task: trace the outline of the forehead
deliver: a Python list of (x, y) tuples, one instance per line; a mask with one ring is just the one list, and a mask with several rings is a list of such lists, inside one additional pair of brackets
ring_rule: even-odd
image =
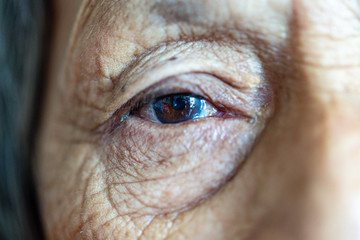
[[(132, 51), (136, 56), (138, 48), (149, 49), (161, 43), (184, 40), (209, 39), (222, 40), (224, 37), (238, 41), (249, 38), (256, 39), (255, 41), (265, 41), (272, 46), (280, 44), (285, 41), (289, 28), (289, 16), (292, 11), (290, 0), (261, 0), (257, 1), (243, 0), (233, 0), (211, 1), (201, 0), (195, 1), (185, 0), (181, 1), (171, 0), (151, 0), (147, 1), (135, 0), (130, 1), (90, 0), (84, 0), (80, 6), (74, 26), (70, 43), (70, 53), (74, 53), (74, 49), (87, 45), (85, 49), (91, 49), (92, 52), (100, 52), (103, 57), (112, 55), (116, 58), (124, 56), (123, 52), (127, 50)], [(118, 50), (122, 51), (113, 55)]]
[[(95, 59), (97, 55), (100, 59), (98, 66), (104, 66), (109, 70), (111, 64), (117, 62), (113, 66), (119, 69), (132, 58), (162, 43), (203, 39), (212, 40), (256, 41), (269, 43), (268, 46), (273, 46), (285, 41), (289, 29), (288, 24), (291, 8), (289, 0), (261, 0), (257, 1), (241, 0), (208, 1), (204, 0), (193, 1), (187, 0), (180, 1), (172, 0), (151, 0), (147, 1), (135, 0), (130, 1), (84, 0), (81, 5), (73, 31), (69, 53), (74, 54), (78, 48), (79, 56), (92, 52), (94, 57), (87, 57), (87, 59)], [(88, 62), (87, 67), (93, 64)], [(104, 74), (109, 76), (112, 74)]]
[(184, 0), (181, 1), (177, 0), (151, 0), (147, 1), (133, 0), (129, 1), (87, 0), (83, 0), (78, 20), (81, 21), (81, 27), (89, 23), (92, 27), (101, 22), (103, 27), (105, 23), (113, 27), (127, 25), (130, 29), (132, 25), (141, 25), (144, 27), (151, 25), (159, 26), (176, 24), (181, 25), (195, 25), (210, 28), (217, 27), (215, 28), (240, 29), (251, 29), (254, 31), (270, 31), (274, 34), (282, 33), (292, 11), (291, 6), (291, 1), (287, 0), (260, 0), (256, 1), (246, 0), (230, 0), (212, 1), (200, 0), (196, 1)]
[[(319, 1), (305, 0), (226, 0), (214, 1), (200, 0), (196, 1), (186, 0), (151, 0), (147, 1), (135, 0), (124, 1), (120, 0), (116, 1), (110, 0), (79, 0), (69, 1), (55, 0), (56, 11), (64, 14), (58, 14), (60, 19), (68, 18), (67, 23), (74, 22), (81, 22), (80, 26), (84, 26), (89, 23), (93, 28), (98, 23), (104, 24), (108, 19), (112, 25), (128, 25), (135, 24), (152, 25), (150, 24), (160, 25), (164, 22), (168, 24), (185, 24), (200, 25), (212, 27), (217, 26), (223, 26), (229, 28), (246, 28), (261, 32), (265, 32), (269, 35), (275, 34), (280, 35), (284, 34), (289, 23), (293, 23), (301, 19), (300, 24), (307, 24), (313, 21), (304, 22), (304, 15), (308, 15), (317, 21), (319, 18), (322, 23), (327, 24), (338, 17), (346, 19), (359, 15), (359, 3), (355, 0), (348, 0), (344, 1), (340, 0)], [(77, 18), (70, 16), (78, 14)], [(120, 20), (118, 22), (114, 21), (116, 19)]]
[[(328, 26), (334, 18), (350, 18), (357, 14), (353, 9), (358, 9), (358, 2), (354, 0), (343, 1), (337, 0), (324, 1), (301, 0), (228, 0), (214, 1), (200, 0), (196, 1), (186, 0), (153, 0), (145, 1), (137, 0), (123, 1), (101, 0), (77, 0), (73, 1), (57, 1), (65, 12), (78, 12), (73, 33), (77, 34), (81, 33), (88, 37), (92, 34), (100, 32), (104, 34), (121, 32), (125, 29), (129, 32), (142, 32), (146, 29), (153, 28), (162, 28), (176, 25), (181, 28), (194, 27), (202, 28), (203, 31), (212, 30), (228, 32), (232, 30), (248, 31), (256, 34), (270, 41), (282, 41), (287, 34), (295, 28), (300, 26), (312, 25), (315, 21)], [(340, 29), (345, 29), (341, 23)], [(68, 13), (63, 16), (68, 18)]]

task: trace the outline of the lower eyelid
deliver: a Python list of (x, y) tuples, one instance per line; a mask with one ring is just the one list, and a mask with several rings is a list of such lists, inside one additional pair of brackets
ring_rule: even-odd
[[(206, 197), (213, 194), (232, 176), (239, 165), (243, 162), (256, 134), (250, 134), (252, 125), (238, 119), (207, 119), (196, 124), (186, 123), (177, 126), (169, 125), (154, 125), (143, 121), (138, 118), (130, 116), (108, 145), (109, 151), (116, 150), (113, 162), (118, 165), (116, 168), (134, 177), (133, 181), (128, 179), (131, 183), (131, 189), (134, 194), (131, 198), (138, 198), (148, 206), (152, 206), (154, 208), (145, 208), (139, 206), (141, 210), (134, 209), (134, 212), (147, 213), (166, 213), (170, 211), (181, 211), (185, 206), (189, 206)], [(117, 190), (116, 188), (122, 189), (125, 184), (115, 185), (110, 184), (124, 182), (124, 178), (119, 175), (115, 174), (113, 180), (109, 183), (114, 189), (112, 198), (120, 200), (129, 196), (124, 192)], [(131, 157), (127, 157), (126, 153), (131, 154)]]
[[(214, 117), (223, 118), (241, 118), (252, 122), (257, 119), (258, 112), (264, 105), (267, 108), (273, 106), (264, 104), (264, 101), (269, 101), (263, 96), (269, 96), (263, 93), (257, 94), (255, 89), (251, 89), (244, 91), (233, 90), (226, 84), (211, 75), (204, 73), (191, 73), (165, 79), (135, 95), (132, 99), (128, 101), (112, 115), (107, 122), (103, 123), (97, 131), (101, 132), (107, 129), (111, 133), (117, 128), (131, 115), (133, 107), (131, 105), (136, 106), (140, 99), (144, 99), (148, 103), (156, 96), (155, 92), (165, 92), (169, 94), (180, 91), (190, 93), (192, 92), (196, 94), (201, 95), (210, 100), (219, 111)], [(137, 113), (132, 115), (140, 117)]]

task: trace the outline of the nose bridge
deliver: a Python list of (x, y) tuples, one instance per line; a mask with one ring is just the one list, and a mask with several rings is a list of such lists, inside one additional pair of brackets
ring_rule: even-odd
[(347, 240), (360, 239), (360, 107), (358, 111), (347, 97), (335, 96), (328, 101), (313, 97), (311, 93), (302, 92), (301, 96), (295, 97), (288, 103), (289, 107), (277, 115), (270, 124), (269, 129), (281, 129), (281, 133), (276, 137), (274, 132), (268, 131), (264, 136), (266, 148), (260, 156), (266, 156), (271, 165), (260, 162), (255, 168), (263, 175), (261, 181), (256, 183), (258, 187), (256, 196), (263, 200), (256, 202), (254, 208), (267, 206), (263, 217), (249, 240), (273, 240), (292, 239), (307, 240), (311, 239), (322, 240)]
[[(265, 171), (259, 162), (258, 171), (265, 173), (257, 194), (269, 204), (264, 218), (249, 239), (256, 240), (308, 239), (327, 240), (341, 239), (345, 240), (360, 239), (360, 70), (360, 36), (359, 19), (355, 11), (360, 3), (351, 0), (347, 1), (330, 0), (326, 1), (293, 0), (293, 18), (290, 24), (291, 31), (290, 42), (293, 54), (294, 74), (290, 76), (286, 90), (291, 100), (282, 103), (278, 113), (269, 126), (263, 137), (265, 145), (269, 146), (260, 156), (267, 154), (268, 159), (275, 159), (270, 168)], [(287, 181), (280, 181), (286, 177)], [(273, 174), (280, 171), (278, 175)], [(262, 202), (258, 205), (266, 204)]]
[(319, 171), (338, 172), (348, 166), (347, 172), (351, 173), (351, 167), (358, 162), (358, 154), (360, 122), (360, 31), (359, 10), (360, 3), (356, 0), (341, 1), (337, 0), (318, 1), (308, 0), (292, 0), (293, 10), (291, 23), (290, 43), (292, 50), (294, 68), (297, 72), (296, 76), (290, 76), (292, 80), (288, 82), (290, 91), (294, 89), (293, 85), (298, 86), (302, 91), (294, 91), (288, 94), (296, 95), (294, 105), (301, 106), (305, 110), (295, 120), (304, 119), (299, 125), (307, 124), (306, 128), (312, 128), (312, 133), (304, 129), (309, 134), (317, 137), (318, 147), (312, 148), (317, 159)]
[(350, 108), (351, 104), (339, 97), (334, 97), (331, 103), (322, 101), (317, 102), (319, 108), (317, 111), (322, 112), (322, 118), (308, 123), (312, 126), (313, 131), (318, 131), (318, 136), (317, 141), (312, 142), (313, 146), (303, 157), (305, 173), (303, 177), (308, 177), (307, 181), (303, 179), (306, 185), (304, 192), (298, 197), (302, 200), (299, 207), (302, 209), (303, 233), (306, 239), (342, 239), (347, 240), (360, 238), (360, 159), (360, 137), (359, 117), (354, 114), (360, 112)]
[[(298, 124), (307, 128), (311, 128), (317, 138), (318, 147), (312, 148), (317, 159), (318, 172), (323, 171), (325, 175), (337, 178), (336, 183), (345, 182), (352, 174), (360, 162), (359, 148), (360, 144), (360, 63), (360, 28), (359, 7), (360, 3), (356, 0), (341, 1), (337, 0), (320, 1), (304, 0), (293, 0), (293, 21), (294, 26), (290, 38), (294, 59), (294, 67), (298, 74), (287, 84), (299, 86), (304, 92), (292, 92), (296, 101), (295, 105), (303, 107), (306, 117), (301, 114), (296, 118), (304, 121)], [(349, 174), (341, 175), (343, 171)], [(309, 132), (305, 128), (303, 132)], [(290, 85), (289, 89), (293, 89)]]
[(289, 239), (308, 240), (347, 240), (360, 239), (360, 120), (353, 108), (341, 97), (335, 98), (330, 102), (325, 102), (320, 99), (308, 99), (312, 97), (304, 92), (300, 97), (294, 98), (288, 103), (289, 107), (282, 111), (273, 119), (264, 135), (260, 144), (266, 147), (262, 151), (254, 152), (256, 159), (266, 159), (253, 165), (261, 179), (255, 182), (256, 190), (253, 208), (259, 211), (261, 216), (257, 226), (247, 240), (285, 240)]

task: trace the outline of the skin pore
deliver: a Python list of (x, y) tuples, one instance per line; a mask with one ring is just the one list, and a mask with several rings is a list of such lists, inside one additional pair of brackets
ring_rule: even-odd
[[(44, 111), (37, 151), (36, 173), (42, 217), (47, 239), (230, 239), (253, 240), (313, 239), (322, 240), (343, 239), (360, 239), (360, 160), (360, 99), (359, 90), (360, 36), (359, 3), (354, 0), (343, 1), (283, 0), (164, 1), (58, 0), (54, 4), (57, 12)], [(165, 124), (154, 121), (151, 105), (158, 98), (175, 94), (194, 94), (203, 98), (217, 113), (175, 124)]]

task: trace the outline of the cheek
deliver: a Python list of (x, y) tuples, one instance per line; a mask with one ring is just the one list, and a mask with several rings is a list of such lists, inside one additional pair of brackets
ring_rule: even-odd
[(246, 157), (260, 127), (250, 124), (243, 119), (211, 119), (191, 123), (187, 123), (176, 126), (172, 125), (162, 126), (145, 122), (137, 118), (132, 117), (123, 123), (103, 145), (101, 159), (107, 173), (106, 180), (108, 195), (113, 201), (113, 205), (119, 213), (129, 215), (162, 214), (174, 211), (180, 211), (191, 208), (217, 191), (226, 181), (230, 179)]
[[(82, 214), (88, 197), (89, 186), (95, 182), (95, 176), (100, 169), (94, 150), (94, 146), (86, 143), (69, 143), (56, 139), (50, 134), (46, 134), (40, 143), (41, 146), (38, 152), (37, 177), (39, 197), (43, 220), (49, 239), (60, 239), (54, 236), (64, 235), (64, 239), (74, 239), (72, 235), (80, 230), (85, 219)], [(100, 180), (99, 184), (93, 186), (98, 186), (102, 184)]]
[[(136, 235), (146, 228), (151, 232), (162, 233), (167, 231), (167, 226), (171, 225), (174, 219), (179, 219), (174, 228), (187, 228), (186, 221), (176, 217), (181, 211), (183, 216), (195, 216), (200, 219), (194, 226), (208, 217), (207, 210), (202, 213), (198, 210), (222, 194), (215, 194), (236, 172), (248, 154), (256, 137), (262, 129), (264, 121), (252, 123), (240, 118), (212, 118), (175, 125), (161, 125), (147, 122), (135, 117), (129, 117), (119, 127), (106, 137), (96, 138), (90, 134), (84, 134), (72, 125), (66, 125), (53, 116), (44, 129), (41, 139), (39, 155), (39, 188), (42, 211), (49, 239), (114, 239), (108, 236), (119, 236), (119, 239), (136, 239)], [(235, 204), (217, 207), (223, 211), (227, 207), (231, 213)], [(221, 206), (225, 200), (217, 201)], [(155, 236), (148, 239), (162, 239)], [(148, 229), (149, 220), (153, 222)], [(61, 109), (61, 105), (53, 109)], [(225, 216), (223, 222), (228, 222)], [(220, 222), (214, 218), (215, 223)], [(211, 196), (211, 200), (205, 201)], [(135, 235), (129, 237), (130, 233)]]

